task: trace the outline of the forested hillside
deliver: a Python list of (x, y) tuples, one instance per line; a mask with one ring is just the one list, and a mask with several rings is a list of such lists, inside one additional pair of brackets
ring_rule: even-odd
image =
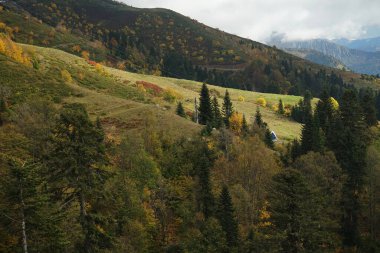
[[(218, 85), (262, 92), (301, 95), (307, 90), (311, 91), (314, 96), (318, 96), (323, 87), (327, 86), (331, 90), (333, 96), (343, 88), (351, 85), (368, 86), (373, 85), (376, 81), (363, 79), (358, 75), (316, 65), (271, 47), (214, 29), (172, 11), (163, 9), (138, 9), (109, 0), (51, 1), (38, 0), (28, 1), (19, 0), (5, 2), (5, 10), (24, 12), (21, 16), (30, 14), (51, 27), (50, 38), (38, 39), (38, 32), (31, 29), (27, 33), (34, 38), (34, 42), (39, 45), (52, 46), (56, 43), (55, 33), (71, 33), (78, 37), (87, 39), (92, 43), (81, 43), (77, 40), (67, 43), (63, 42), (57, 46), (77, 55), (85, 54), (89, 58), (119, 68), (133, 71), (208, 82)], [(25, 37), (20, 39), (17, 32), (13, 34), (16, 40), (25, 41)], [(15, 25), (14, 21), (7, 19), (4, 24)], [(28, 27), (21, 24), (17, 27)]]
[[(242, 57), (240, 64), (247, 64), (243, 70), (231, 72), (234, 78), (265, 76), (262, 83), (271, 88), (274, 84), (269, 77), (277, 75), (277, 65), (269, 65), (286, 59), (292, 62), (281, 76), (298, 80), (297, 87), (288, 83), (287, 93), (294, 89), (303, 96), (260, 92), (225, 87), (224, 83), (200, 82), (156, 75), (169, 65), (152, 61), (140, 52), (145, 45), (134, 25), (144, 12), (186, 18), (167, 10), (137, 9), (106, 0), (48, 1), (19, 1), (1, 1), (0, 10), (0, 252), (11, 253), (77, 253), (113, 252), (144, 253), (266, 253), (311, 252), (374, 253), (380, 251), (380, 131), (378, 127), (380, 96), (374, 89), (376, 81), (337, 71), (310, 64), (283, 52), (254, 43), (252, 51), (265, 52), (261, 60)], [(135, 44), (123, 47), (126, 58), (114, 52), (106, 40), (112, 39), (118, 26), (133, 26)], [(159, 57), (179, 66), (186, 63), (183, 75), (196, 74), (201, 63), (190, 57), (172, 55), (163, 50)], [(138, 73), (125, 70), (138, 65)], [(226, 38), (226, 45), (234, 42), (234, 37)], [(96, 40), (93, 36), (96, 28), (100, 31)], [(351, 76), (352, 85), (345, 82), (347, 76)], [(163, 22), (163, 30), (171, 26)], [(271, 51), (273, 57), (266, 58)]]

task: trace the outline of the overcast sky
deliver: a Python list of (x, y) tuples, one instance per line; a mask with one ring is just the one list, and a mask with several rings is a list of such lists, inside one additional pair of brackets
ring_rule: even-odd
[(296, 39), (327, 38), (331, 39), (344, 37), (349, 39), (373, 37), (380, 36), (380, 0), (122, 0), (123, 2), (136, 7), (159, 7), (168, 8), (193, 18), (208, 25), (231, 33), (263, 42), (267, 41), (271, 34), (274, 32), (285, 34), (288, 39)]

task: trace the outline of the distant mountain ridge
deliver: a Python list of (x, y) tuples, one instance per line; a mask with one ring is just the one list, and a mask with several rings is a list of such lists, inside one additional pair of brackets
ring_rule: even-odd
[(334, 68), (344, 70), (349, 70), (349, 68), (344, 64), (340, 61), (332, 56), (322, 53), (316, 50), (310, 49), (292, 49), (286, 48), (288, 49), (283, 49), (287, 52), (301, 58), (314, 62), (318, 64), (323, 65)]
[[(328, 40), (324, 39), (320, 39), (288, 41), (279, 38), (277, 39), (272, 39), (268, 44), (273, 45), (282, 49), (290, 49), (294, 55), (298, 49), (298, 51), (307, 50), (314, 50), (326, 55), (334, 58), (341, 62), (354, 72), (368, 74), (380, 74), (380, 52), (368, 52), (355, 49), (351, 49), (345, 46), (340, 45)], [(328, 66), (330, 65), (324, 64)]]
[(358, 39), (357, 40), (339, 39), (333, 40), (334, 43), (344, 46), (351, 49), (355, 49), (368, 52), (379, 52), (380, 50), (380, 37), (374, 37), (376, 38)]

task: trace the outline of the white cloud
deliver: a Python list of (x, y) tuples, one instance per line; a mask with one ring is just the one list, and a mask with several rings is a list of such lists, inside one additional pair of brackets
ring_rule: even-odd
[(287, 39), (331, 38), (329, 39), (345, 37), (351, 39), (365, 37), (368, 33), (367, 28), (370, 27), (372, 35), (376, 29), (380, 37), (380, 20), (379, 16), (380, 6), (380, 0), (123, 0), (123, 2), (136, 7), (144, 7), (148, 8), (159, 7), (171, 9), (196, 19), (201, 22), (213, 27), (219, 28), (225, 31), (245, 37), (260, 41), (264, 41), (270, 36), (273, 31), (286, 34)]

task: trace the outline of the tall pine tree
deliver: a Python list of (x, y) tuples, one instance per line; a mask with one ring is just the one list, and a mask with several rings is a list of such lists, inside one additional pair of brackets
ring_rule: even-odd
[[(83, 252), (94, 252), (99, 248), (110, 247), (110, 239), (108, 233), (97, 228), (101, 223), (101, 217), (100, 213), (95, 214), (88, 211), (88, 206), (91, 202), (93, 196), (100, 193), (108, 173), (103, 169), (107, 162), (103, 140), (104, 140), (104, 133), (90, 121), (89, 117), (83, 105), (77, 104), (69, 104), (64, 107), (56, 126), (52, 141), (52, 149), (47, 159), (47, 163), (51, 169), (50, 174), (56, 188), (61, 191), (62, 198), (71, 199), (75, 200), (79, 207), (79, 220), (84, 233), (84, 239), (83, 244), (79, 246), (78, 251)], [(68, 192), (66, 189), (72, 189)]]
[(365, 94), (362, 94), (361, 99), (361, 104), (365, 119), (365, 123), (366, 122), (368, 126), (376, 126), (378, 122), (377, 118), (377, 114), (375, 104), (375, 100), (374, 95), (372, 90), (367, 89), (362, 92)]
[(284, 105), (281, 98), (280, 100), (279, 98), (278, 109), (278, 113), (282, 115), (286, 114), (285, 113)]
[(262, 127), (264, 126), (264, 121), (263, 123), (262, 116), (260, 110), (259, 106), (258, 108), (257, 106), (255, 117), (255, 123), (257, 126)]
[(225, 125), (228, 127), (229, 127), (229, 120), (233, 113), (233, 107), (230, 96), (228, 90), (226, 90), (223, 103), (222, 110), (223, 117)]
[(223, 122), (222, 116), (220, 110), (219, 104), (217, 98), (215, 97), (213, 97), (212, 103), (213, 121), (213, 127), (217, 128), (218, 129), (222, 126)]
[(211, 100), (208, 88), (206, 84), (204, 83), (203, 82), (202, 88), (200, 94), (199, 116), (199, 123), (204, 125), (211, 124), (212, 124), (213, 118), (213, 114), (212, 109)]
[(343, 238), (343, 245), (347, 248), (354, 248), (358, 246), (360, 242), (359, 225), (359, 217), (361, 212), (359, 202), (359, 195), (363, 187), (364, 174), (366, 163), (365, 159), (368, 141), (368, 130), (364, 121), (364, 116), (357, 96), (354, 91), (350, 90), (345, 92), (342, 98), (339, 115), (334, 121), (328, 138), (330, 147), (334, 152), (338, 161), (344, 172), (347, 176), (347, 180), (343, 188), (342, 199), (343, 216), (341, 222), (341, 231)]
[(218, 211), (217, 215), (220, 223), (222, 227), (226, 234), (227, 243), (230, 248), (235, 248), (238, 244), (238, 224), (234, 215), (234, 210), (231, 197), (228, 189), (227, 186), (223, 186), (220, 196), (219, 195)]

